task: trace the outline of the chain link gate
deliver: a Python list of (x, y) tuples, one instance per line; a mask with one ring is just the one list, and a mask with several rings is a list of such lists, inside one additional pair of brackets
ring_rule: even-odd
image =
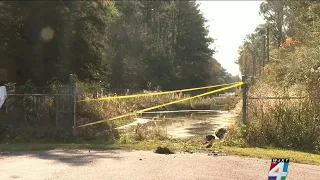
[(55, 132), (63, 133), (63, 135), (75, 135), (75, 128), (73, 128), (75, 123), (75, 114), (76, 90), (73, 75), (70, 75), (70, 83), (68, 84), (58, 86), (55, 90), (48, 87), (34, 87), (30, 88), (14, 86), (8, 87), (8, 96), (5, 104), (0, 113), (0, 137), (7, 138), (16, 134), (37, 134), (47, 134), (51, 132), (41, 132), (39, 131), (51, 130)]
[(56, 127), (65, 129), (68, 133), (73, 133), (74, 137), (76, 134), (76, 90), (74, 77), (71, 73), (70, 78), (70, 82), (68, 85), (64, 85), (59, 87), (58, 86), (57, 93), (55, 96), (56, 102), (55, 101), (56, 111)]

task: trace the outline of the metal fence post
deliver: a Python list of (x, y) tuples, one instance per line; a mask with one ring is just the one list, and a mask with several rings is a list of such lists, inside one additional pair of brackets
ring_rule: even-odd
[(242, 96), (243, 101), (242, 114), (242, 118), (243, 124), (247, 125), (247, 85), (246, 76), (243, 75), (242, 77), (242, 81), (244, 84), (242, 86), (242, 95), (243, 97)]
[(75, 78), (73, 74), (70, 74), (70, 96), (72, 100), (71, 103), (72, 110), (71, 110), (72, 112), (72, 116), (71, 116), (73, 120), (73, 135), (76, 136), (76, 87)]
[(60, 128), (59, 127), (59, 103), (58, 105), (59, 101), (59, 96), (58, 95), (59, 91), (57, 90), (55, 93), (57, 94), (53, 97), (55, 97), (55, 112), (56, 116), (55, 114), (56, 122), (56, 129)]

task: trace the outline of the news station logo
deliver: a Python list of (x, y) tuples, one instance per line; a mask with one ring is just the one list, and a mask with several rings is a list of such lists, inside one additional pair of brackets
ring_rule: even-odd
[(268, 180), (286, 180), (287, 174), (288, 173), (289, 159), (287, 158), (273, 158), (271, 162), (270, 170), (269, 173)]

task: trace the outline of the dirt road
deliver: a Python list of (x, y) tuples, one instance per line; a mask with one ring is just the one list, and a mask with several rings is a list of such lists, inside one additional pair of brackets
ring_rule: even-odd
[[(83, 150), (73, 151), (56, 150), (52, 151), (47, 151), (23, 153), (13, 153), (0, 155), (0, 180), (12, 179), (31, 180), (166, 180), (201, 180), (260, 180), (267, 179), (268, 171), (270, 164), (270, 160), (264, 160), (260, 159), (231, 156), (209, 156), (206, 154), (183, 154), (162, 155), (147, 151), (126, 151), (122, 150), (102, 151), (87, 151)], [(320, 166), (307, 165), (291, 163), (289, 167), (288, 180), (318, 180), (320, 176)]]

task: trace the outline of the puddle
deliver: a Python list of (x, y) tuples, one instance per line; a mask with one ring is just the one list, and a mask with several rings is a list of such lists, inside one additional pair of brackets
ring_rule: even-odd
[(134, 122), (118, 128), (116, 129), (128, 130), (138, 124), (143, 124), (148, 127), (160, 126), (165, 129), (168, 135), (174, 138), (181, 138), (198, 137), (203, 137), (209, 134), (214, 134), (219, 128), (226, 127), (232, 124), (233, 122), (231, 117), (236, 115), (230, 112), (206, 110), (204, 111), (196, 112), (178, 111), (180, 112), (175, 111), (165, 112), (166, 111), (147, 113), (143, 114), (140, 118), (135, 118)]
[(152, 121), (152, 119), (142, 118), (135, 118), (134, 117), (135, 121), (126, 125), (116, 128), (114, 128), (120, 130), (127, 129), (133, 126), (137, 126), (139, 124), (145, 124)]
[(201, 122), (196, 124), (191, 124), (191, 127), (186, 128), (190, 134), (198, 135), (203, 136), (210, 134), (213, 134), (214, 130), (220, 125), (216, 124), (213, 124), (209, 122), (204, 122), (206, 123)]

